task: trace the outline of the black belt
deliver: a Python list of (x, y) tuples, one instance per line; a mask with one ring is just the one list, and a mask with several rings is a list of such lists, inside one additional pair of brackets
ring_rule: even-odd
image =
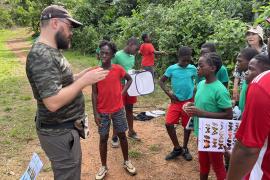
[(69, 121), (67, 122), (55, 124), (47, 124), (41, 123), (41, 128), (48, 129), (74, 129), (74, 121)]

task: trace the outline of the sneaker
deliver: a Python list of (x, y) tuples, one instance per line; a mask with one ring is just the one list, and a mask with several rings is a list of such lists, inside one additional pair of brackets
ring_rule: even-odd
[(189, 152), (188, 148), (183, 148), (183, 152), (182, 155), (186, 161), (191, 161), (192, 160), (192, 156)]
[(183, 152), (182, 148), (178, 150), (173, 149), (173, 151), (168, 154), (165, 158), (165, 160), (170, 160), (174, 159), (182, 154), (182, 150)]
[(106, 166), (102, 166), (99, 170), (97, 174), (96, 175), (95, 179), (97, 180), (101, 180), (105, 177), (107, 172), (108, 172), (108, 168)]
[(112, 148), (118, 148), (119, 146), (119, 140), (117, 136), (116, 136), (112, 138), (111, 143)]
[(128, 137), (136, 141), (140, 141), (141, 140), (138, 136), (136, 132), (132, 132), (134, 133), (128, 133)]
[(129, 161), (125, 161), (124, 163), (124, 167), (131, 175), (135, 175), (136, 173), (136, 169), (131, 162), (132, 161), (127, 160)]

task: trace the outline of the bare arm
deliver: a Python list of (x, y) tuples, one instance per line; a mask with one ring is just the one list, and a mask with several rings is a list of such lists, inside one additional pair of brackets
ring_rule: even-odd
[(161, 88), (168, 96), (172, 101), (178, 101), (177, 97), (170, 91), (166, 89), (165, 84), (165, 83), (168, 79), (169, 78), (163, 75), (160, 80), (159, 83), (159, 84)]
[(100, 119), (97, 109), (97, 97), (98, 93), (97, 84), (93, 84), (92, 87), (92, 103), (94, 118), (97, 125), (98, 126), (100, 126)]
[(125, 80), (126, 78), (127, 82), (124, 87), (122, 91), (123, 96), (125, 94), (126, 94), (128, 89), (132, 83), (132, 78), (131, 77), (127, 72), (124, 77)]
[(65, 105), (69, 103), (80, 93), (82, 89), (88, 85), (90, 85), (104, 79), (108, 73), (108, 71), (100, 68), (85, 72), (84, 74), (70, 85), (63, 88), (55, 95), (48, 97), (43, 99), (43, 102), (48, 110), (52, 112), (56, 111)]
[(227, 177), (228, 180), (239, 180), (243, 179), (244, 176), (252, 170), (252, 168), (256, 162), (257, 159), (259, 155), (260, 149), (258, 148), (249, 148), (243, 145), (241, 142), (237, 141), (236, 143), (231, 157), (229, 169)]
[(185, 110), (189, 115), (194, 116), (210, 118), (223, 119), (232, 119), (233, 115), (232, 108), (223, 109), (225, 110), (222, 112), (210, 112), (199, 109), (194, 106), (190, 106), (185, 109)]
[(240, 80), (240, 78), (236, 77), (234, 78), (233, 93), (233, 99), (234, 101), (238, 101), (239, 99), (238, 85)]
[(163, 55), (167, 53), (163, 51), (156, 51), (155, 49), (154, 54), (157, 55)]
[(73, 77), (75, 81), (81, 77), (87, 72), (91, 70), (92, 70), (94, 69), (90, 67), (90, 68), (85, 69), (82, 71), (78, 73), (73, 75)]

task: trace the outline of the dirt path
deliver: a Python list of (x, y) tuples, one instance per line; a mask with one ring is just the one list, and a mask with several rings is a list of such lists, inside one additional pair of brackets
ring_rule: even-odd
[[(195, 139), (192, 135), (190, 142), (190, 149), (191, 153), (194, 157), (194, 161), (187, 162), (181, 157), (175, 160), (169, 162), (164, 160), (164, 158), (168, 152), (172, 150), (172, 146), (164, 126), (164, 117), (160, 118), (156, 118), (147, 122), (141, 122), (135, 121), (134, 126), (142, 140), (141, 142), (129, 141), (129, 145), (132, 163), (136, 166), (138, 171), (137, 175), (133, 177), (129, 176), (122, 167), (122, 156), (120, 148), (114, 149), (110, 147), (110, 140), (108, 143), (108, 162), (109, 172), (106, 178), (108, 180), (122, 180), (137, 179), (141, 180), (148, 179), (160, 180), (167, 179), (165, 180), (174, 179), (186, 179), (190, 180), (194, 179), (198, 179), (198, 163)], [(90, 179), (94, 179), (96, 173), (100, 167), (100, 163), (98, 147), (99, 135), (98, 137), (97, 129), (93, 121), (91, 112), (87, 112), (90, 114), (90, 125), (91, 135), (89, 139), (81, 141), (83, 155), (82, 170), (82, 174), (81, 178), (84, 180)], [(30, 141), (21, 156), (30, 157), (33, 152), (37, 152), (41, 157), (42, 161), (44, 162), (44, 166), (43, 170), (37, 179), (53, 179), (52, 172), (49, 162), (44, 153), (40, 147), (38, 140)], [(7, 42), (8, 47), (17, 55), (22, 64), (25, 64), (26, 55), (30, 47), (30, 45), (23, 39), (16, 39)], [(27, 167), (28, 161), (23, 161), (20, 166), (15, 167), (16, 169), (12, 168), (12, 162), (7, 163), (7, 166), (11, 166), (10, 169), (19, 177), (18, 173), (23, 172), (26, 167)], [(182, 132), (182, 128), (177, 128), (178, 136), (181, 143), (182, 141), (183, 134)], [(139, 98), (139, 102), (135, 106), (140, 107), (145, 105)], [(137, 108), (136, 111), (144, 111), (148, 109)], [(83, 91), (89, 93), (90, 89)], [(15, 179), (14, 177), (10, 179)]]

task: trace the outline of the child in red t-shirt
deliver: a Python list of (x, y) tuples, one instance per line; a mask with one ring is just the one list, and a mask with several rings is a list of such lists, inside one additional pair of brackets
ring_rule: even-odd
[[(100, 155), (102, 166), (99, 171), (96, 175), (96, 179), (103, 179), (105, 176), (108, 170), (106, 161), (107, 157), (107, 143), (108, 139), (111, 120), (113, 121), (113, 127), (117, 133), (118, 138), (119, 136), (122, 151), (124, 159), (124, 168), (132, 175), (136, 174), (136, 169), (131, 163), (128, 158), (128, 142), (125, 133), (127, 129), (127, 123), (122, 97), (123, 94), (127, 93), (127, 90), (131, 84), (132, 80), (129, 74), (120, 66), (115, 64), (111, 64), (111, 60), (116, 52), (117, 50), (115, 44), (111, 42), (107, 41), (102, 41), (100, 45), (100, 57), (103, 68), (109, 70), (109, 74), (107, 75), (105, 79), (97, 83), (92, 86), (92, 99), (93, 109), (95, 121), (98, 127), (98, 131), (100, 135), (100, 140), (99, 145)], [(121, 80), (121, 79), (125, 79), (128, 81), (122, 89)]]
[(153, 77), (154, 75), (154, 59), (155, 55), (161, 55), (166, 53), (162, 51), (156, 51), (152, 43), (151, 44), (151, 39), (149, 35), (146, 33), (145, 32), (142, 36), (143, 44), (141, 44), (139, 52), (142, 56), (142, 60), (141, 65), (142, 69), (143, 69), (152, 73)]

